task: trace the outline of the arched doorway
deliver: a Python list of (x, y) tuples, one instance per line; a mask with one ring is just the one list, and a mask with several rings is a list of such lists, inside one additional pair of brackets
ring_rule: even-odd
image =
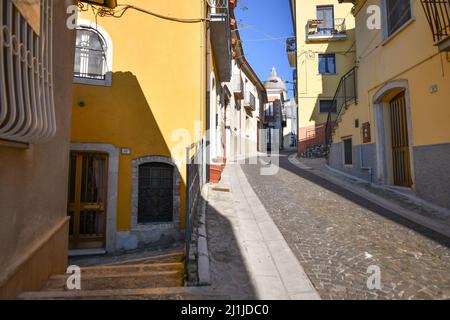
[(377, 91), (373, 98), (374, 104), (375, 123), (377, 143), (376, 142), (377, 154), (377, 180), (382, 183), (397, 186), (410, 188), (414, 186), (413, 158), (412, 149), (413, 143), (412, 139), (409, 92), (408, 82), (405, 80), (397, 80), (387, 84)]

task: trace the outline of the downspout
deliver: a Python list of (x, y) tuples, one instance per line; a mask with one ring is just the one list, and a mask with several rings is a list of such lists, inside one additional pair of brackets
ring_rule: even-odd
[[(205, 148), (205, 159), (206, 165), (204, 166), (205, 174), (205, 182), (208, 182), (210, 179), (210, 141), (211, 137), (210, 132), (211, 128), (210, 123), (210, 105), (211, 107), (210, 90), (211, 86), (210, 71), (211, 66), (210, 63), (211, 58), (210, 37), (210, 26), (208, 22), (205, 22), (201, 29), (201, 48), (202, 46), (201, 55), (201, 68), (203, 68), (203, 59), (206, 58), (206, 64), (205, 62), (206, 69), (200, 71), (201, 79), (201, 90), (200, 88), (203, 103), (203, 84), (206, 83), (205, 92), (206, 90), (205, 120), (204, 118), (206, 132), (204, 148)], [(201, 0), (201, 7), (202, 15), (208, 16), (208, 4)], [(204, 35), (206, 43), (203, 45)], [(206, 30), (203, 30), (204, 26), (206, 26)], [(204, 75), (205, 79), (202, 79)]]

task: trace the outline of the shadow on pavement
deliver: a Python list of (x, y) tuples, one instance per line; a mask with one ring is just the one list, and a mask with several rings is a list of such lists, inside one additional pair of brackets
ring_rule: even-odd
[[(206, 215), (206, 226), (208, 238), (208, 248), (210, 256), (211, 286), (218, 294), (228, 296), (238, 300), (252, 300), (257, 299), (257, 295), (252, 283), (249, 270), (248, 270), (235, 234), (237, 232), (233, 227), (230, 219), (233, 219), (234, 210), (223, 209), (233, 207), (232, 200), (230, 194), (217, 191), (210, 190), (210, 196), (207, 198), (211, 198), (211, 194), (217, 193), (216, 197), (207, 204)], [(223, 195), (227, 195), (225, 199), (220, 198)]]
[(309, 170), (301, 169), (293, 164), (288, 159), (287, 154), (280, 154), (279, 163), (279, 167), (313, 183), (346, 199), (360, 206), (386, 218), (398, 224), (400, 224), (446, 247), (450, 248), (450, 238), (447, 237), (424, 226), (402, 217), (395, 213), (371, 202), (370, 201), (347, 190), (342, 187), (316, 175)]

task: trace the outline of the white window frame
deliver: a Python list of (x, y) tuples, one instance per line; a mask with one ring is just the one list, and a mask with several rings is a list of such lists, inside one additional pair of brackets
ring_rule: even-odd
[(106, 30), (97, 23), (86, 19), (78, 19), (77, 24), (77, 28), (85, 28), (90, 29), (99, 33), (106, 42), (105, 47), (106, 60), (105, 62), (107, 70), (105, 74), (105, 79), (92, 79), (77, 77), (73, 76), (73, 82), (77, 84), (82, 84), (102, 86), (112, 86), (113, 54), (113, 44), (112, 39)]
[[(402, 31), (413, 22), (416, 20), (414, 8), (414, 0), (410, 0), (411, 15), (410, 19), (407, 21), (393, 33), (389, 36), (388, 23), (387, 2), (387, 0), (381, 0), (382, 23), (383, 40), (384, 39), (383, 45), (388, 42)], [(401, 0), (404, 1), (409, 1), (407, 0)]]

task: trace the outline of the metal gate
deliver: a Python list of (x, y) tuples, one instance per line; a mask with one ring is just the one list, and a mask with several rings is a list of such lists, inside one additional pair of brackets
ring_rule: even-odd
[(186, 175), (187, 173), (186, 182), (186, 206), (185, 229), (185, 236), (186, 264), (189, 260), (191, 236), (193, 225), (197, 217), (195, 215), (199, 198), (201, 195), (201, 189), (204, 184), (203, 173), (204, 168), (203, 157), (205, 142), (202, 140), (186, 148)]
[(71, 152), (70, 160), (69, 181), (68, 214), (70, 218), (69, 231), (69, 249), (105, 248), (105, 238), (106, 222), (107, 170), (108, 156), (104, 154), (83, 152)]
[(410, 161), (410, 155), (408, 134), (405, 93), (400, 93), (390, 101), (391, 138), (392, 148), (393, 173), (394, 185), (400, 186), (411, 187), (412, 183)]

